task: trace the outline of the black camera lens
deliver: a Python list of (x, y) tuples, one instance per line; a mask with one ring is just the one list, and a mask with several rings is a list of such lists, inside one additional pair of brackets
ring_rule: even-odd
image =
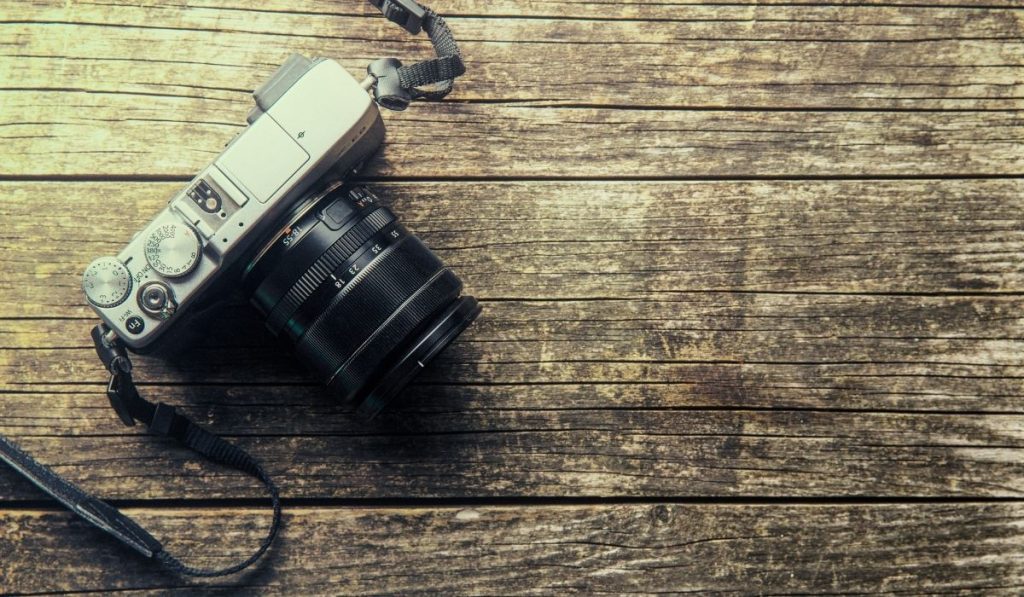
[(253, 304), (262, 313), (271, 332), (293, 346), (300, 358), (333, 393), (358, 405), (359, 414), (368, 418), (374, 416), (434, 357), (475, 319), (481, 310), (475, 298), (461, 295), (462, 281), (365, 188), (336, 186), (307, 197), (287, 219), (287, 223), (248, 264), (242, 286)]

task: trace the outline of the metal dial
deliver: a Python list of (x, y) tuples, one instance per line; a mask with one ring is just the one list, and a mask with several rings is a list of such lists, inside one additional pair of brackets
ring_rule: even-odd
[(161, 226), (150, 233), (145, 246), (145, 255), (148, 263), (160, 275), (170, 278), (181, 277), (191, 272), (200, 261), (201, 241), (193, 229), (184, 224), (170, 223)]
[(84, 272), (82, 286), (89, 302), (101, 308), (111, 308), (121, 304), (129, 297), (132, 286), (132, 275), (124, 264), (114, 257), (101, 257), (92, 262)]

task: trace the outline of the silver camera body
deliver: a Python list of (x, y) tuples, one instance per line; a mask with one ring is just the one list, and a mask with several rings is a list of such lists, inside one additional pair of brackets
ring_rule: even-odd
[(249, 112), (247, 128), (235, 137), (218, 157), (170, 200), (165, 208), (114, 257), (102, 257), (90, 263), (83, 276), (83, 289), (91, 306), (111, 330), (134, 352), (148, 352), (167, 332), (205, 300), (215, 282), (253, 250), (258, 242), (267, 236), (312, 185), (327, 176), (346, 177), (378, 148), (384, 139), (384, 126), (377, 106), (360, 83), (335, 61), (293, 55), (253, 94), (257, 105)]

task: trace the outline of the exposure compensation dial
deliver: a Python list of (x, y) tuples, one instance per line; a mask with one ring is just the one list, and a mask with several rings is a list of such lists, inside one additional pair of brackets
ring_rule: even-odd
[(202, 247), (200, 239), (195, 231), (185, 224), (170, 223), (160, 226), (151, 232), (146, 241), (145, 248), (145, 254), (148, 264), (159, 274), (168, 278), (175, 278), (190, 274), (199, 262)]
[(124, 264), (114, 257), (101, 257), (92, 262), (87, 268), (83, 277), (83, 289), (88, 300), (93, 304), (101, 308), (111, 308), (119, 305), (127, 299), (132, 289), (132, 275)]

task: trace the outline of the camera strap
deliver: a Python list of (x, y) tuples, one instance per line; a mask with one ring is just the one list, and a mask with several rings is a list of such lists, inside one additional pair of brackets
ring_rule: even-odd
[(190, 419), (176, 412), (173, 406), (148, 401), (140, 396), (132, 378), (132, 364), (122, 343), (101, 323), (91, 331), (98, 356), (111, 374), (106, 395), (123, 423), (130, 426), (139, 420), (153, 433), (174, 438), (187, 447), (214, 462), (243, 472), (256, 478), (266, 487), (271, 499), (273, 515), (269, 531), (257, 549), (246, 559), (234, 565), (219, 569), (192, 568), (165, 551), (161, 543), (135, 521), (107, 503), (91, 495), (34, 459), (9, 440), (0, 435), (0, 459), (66, 507), (94, 526), (108, 533), (146, 557), (157, 561), (167, 568), (183, 575), (199, 577), (216, 577), (236, 573), (252, 565), (268, 550), (279, 529), (281, 512), (278, 489), (257, 460), (240, 448), (200, 427)]
[(443, 17), (413, 0), (368, 0), (371, 4), (380, 10), (387, 19), (399, 25), (414, 36), (425, 30), (438, 57), (406, 66), (396, 58), (383, 58), (375, 61), (367, 67), (368, 76), (363, 87), (372, 88), (375, 101), (383, 107), (397, 111), (405, 110), (412, 100), (440, 101), (452, 91), (455, 78), (465, 73), (465, 67), (459, 47)]

